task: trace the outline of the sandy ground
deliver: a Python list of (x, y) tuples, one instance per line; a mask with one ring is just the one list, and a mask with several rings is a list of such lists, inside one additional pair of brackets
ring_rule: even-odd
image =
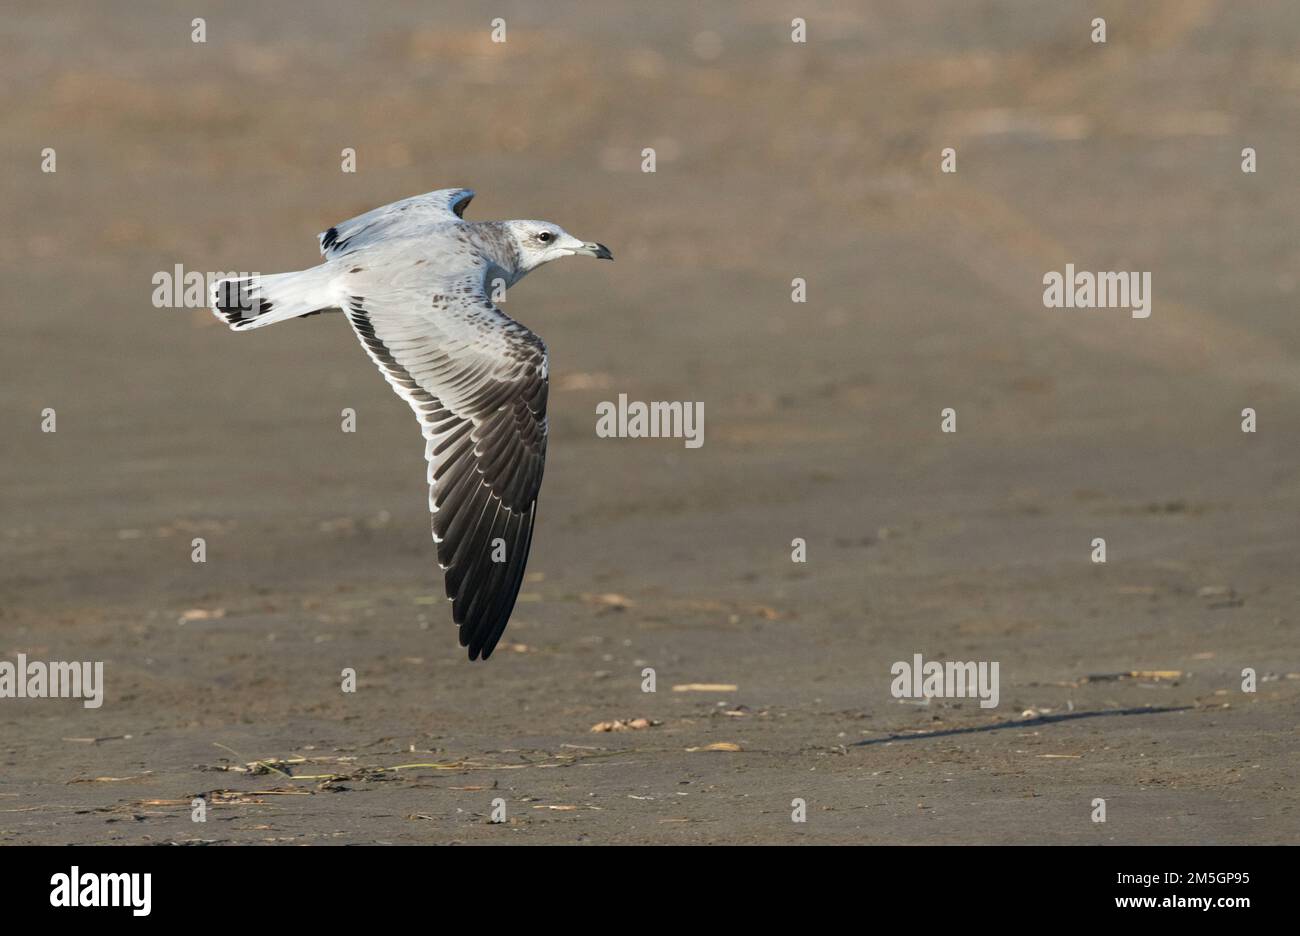
[[(0, 843), (601, 843), (1296, 842), (1297, 779), (1300, 342), (1296, 313), (1300, 14), (1290, 2), (803, 4), (811, 41), (789, 42), (789, 4), (558, 4), (301, 6), (204, 3), (33, 4), (0, 23), (4, 221), (0, 358), (0, 659), (103, 660), (106, 702), (0, 699)], [(463, 659), (433, 561), (419, 429), (335, 315), (232, 335), (202, 309), (155, 309), (151, 276), (171, 269), (280, 271), (313, 265), (317, 230), (395, 198), (454, 184), (478, 188), (471, 218), (543, 217), (614, 248), (616, 263), (558, 263), (513, 289), (506, 309), (545, 337), (551, 349), (551, 447), (528, 581), (503, 645), (486, 665)], [(898, 701), (889, 692), (892, 662), (927, 658), (1000, 662), (1001, 704), (990, 712), (967, 700)], [(1041, 276), (1070, 262), (1080, 269), (1152, 271), (1153, 313), (1043, 308)], [(594, 407), (617, 397), (705, 402), (705, 443), (596, 438)], [(596, 722), (637, 717), (659, 723), (634, 732), (592, 733)], [(1087, 40), (1092, 16), (1107, 16), (1108, 43)], [(210, 797), (207, 823), (191, 822), (191, 798)], [(1175, 670), (1176, 676), (1089, 680), (1089, 676)], [(339, 172), (341, 148), (357, 148), (358, 173)], [(942, 147), (957, 148), (957, 173), (938, 172)], [(208, 43), (190, 42), (191, 17), (207, 18)], [(1243, 146), (1257, 148), (1259, 172), (1239, 171)], [(488, 41), (494, 15), (509, 24), (504, 46)], [(790, 302), (791, 278), (807, 279), (808, 303)], [(657, 173), (640, 172), (642, 147), (657, 148)], [(42, 147), (57, 150), (57, 173), (39, 172)], [(1258, 433), (1239, 431), (1244, 406), (1257, 409)], [(957, 409), (958, 432), (940, 433), (942, 408)], [(732, 691), (672, 691), (691, 683), (735, 684)], [(358, 432), (339, 431), (342, 408), (357, 410)], [(193, 537), (207, 539), (207, 563), (190, 562)], [(1258, 692), (1241, 692), (1243, 667), (1259, 673)], [(1108, 542), (1106, 565), (1089, 560), (1096, 536)], [(807, 539), (807, 563), (791, 562), (793, 538)], [(345, 667), (358, 671), (358, 692), (339, 690)], [(57, 432), (39, 431), (44, 408), (56, 409)]]

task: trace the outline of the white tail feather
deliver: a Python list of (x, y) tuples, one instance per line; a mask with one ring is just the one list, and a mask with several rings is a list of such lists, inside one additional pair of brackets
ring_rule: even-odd
[(338, 309), (331, 289), (334, 274), (327, 264), (303, 271), (220, 280), (214, 283), (210, 300), (211, 310), (234, 330), (247, 330), (294, 318)]

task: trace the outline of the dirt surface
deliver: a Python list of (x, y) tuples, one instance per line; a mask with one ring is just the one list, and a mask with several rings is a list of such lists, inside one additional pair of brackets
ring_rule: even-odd
[[(1286, 2), (802, 4), (810, 41), (792, 44), (788, 3), (531, 5), (203, 3), (31, 4), (0, 23), (4, 219), (0, 360), (0, 659), (103, 660), (105, 702), (0, 699), (0, 843), (937, 843), (1296, 842), (1300, 828), (1297, 787), (1300, 334), (1296, 328), (1300, 10)], [(513, 288), (506, 307), (551, 347), (551, 444), (528, 580), (503, 644), (487, 664), (463, 658), (433, 558), (419, 429), (335, 315), (233, 335), (202, 308), (154, 308), (158, 271), (296, 270), (316, 263), (315, 232), (394, 198), (457, 184), (478, 189), (470, 218), (542, 217), (613, 248), (615, 264), (568, 259)], [(890, 667), (914, 656), (1000, 663), (1000, 704), (893, 698)], [(1152, 272), (1153, 312), (1043, 308), (1042, 275), (1065, 267)], [(704, 402), (706, 442), (596, 438), (595, 404), (618, 397)], [(594, 734), (596, 723), (640, 717), (649, 727)], [(490, 42), (491, 16), (507, 19), (507, 43)], [(1107, 17), (1108, 42), (1088, 40), (1095, 15)], [(196, 795), (209, 796), (207, 822), (190, 821)], [(342, 148), (357, 149), (357, 173), (340, 172)], [(1240, 171), (1244, 146), (1257, 149), (1258, 173)], [(207, 43), (191, 42), (192, 17), (206, 17)], [(792, 278), (807, 280), (807, 303), (791, 303)], [(957, 433), (939, 431), (944, 407), (957, 410)], [(1258, 432), (1240, 431), (1244, 407), (1258, 411)], [(57, 151), (57, 172), (40, 172), (42, 148)], [(641, 172), (642, 148), (656, 148), (657, 172)], [(357, 411), (357, 432), (339, 431), (343, 408)], [(1107, 563), (1091, 562), (1093, 538), (1107, 540)], [(193, 538), (206, 539), (207, 562), (191, 562)], [(958, 172), (938, 171), (950, 145)]]

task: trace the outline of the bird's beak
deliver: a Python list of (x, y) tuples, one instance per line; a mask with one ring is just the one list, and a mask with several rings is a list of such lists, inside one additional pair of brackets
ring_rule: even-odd
[(612, 254), (608, 248), (602, 244), (595, 242), (583, 242), (579, 248), (574, 249), (574, 253), (592, 256), (598, 259), (602, 259), (613, 260)]

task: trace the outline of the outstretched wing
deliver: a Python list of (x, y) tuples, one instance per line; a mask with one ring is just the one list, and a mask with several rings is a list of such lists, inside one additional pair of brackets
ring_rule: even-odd
[(362, 343), (396, 392), (413, 407), (425, 435), (433, 533), (462, 647), (467, 646), (470, 660), (489, 657), (505, 628), (520, 589), (530, 545), (547, 444), (548, 359), (543, 340), (499, 310), (482, 293), (481, 274), (457, 281), (429, 277), (387, 286), (377, 284), (348, 300), (344, 309)]
[(466, 207), (476, 194), (472, 189), (445, 189), (408, 198), (380, 207), (338, 224), (318, 235), (321, 253), (327, 259), (343, 256), (378, 240), (419, 232), (421, 228), (462, 218)]

